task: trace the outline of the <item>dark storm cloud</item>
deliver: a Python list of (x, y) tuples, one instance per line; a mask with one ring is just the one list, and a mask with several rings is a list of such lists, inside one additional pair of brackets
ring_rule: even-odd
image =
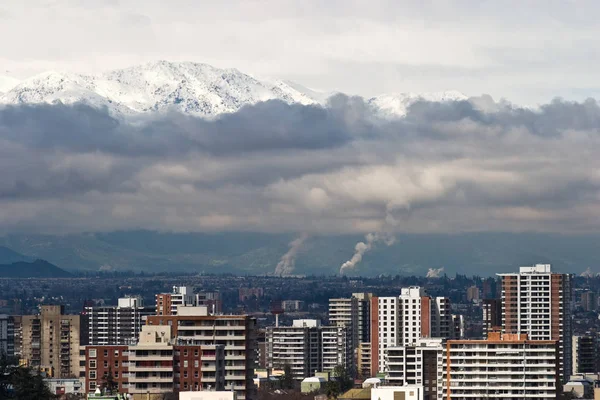
[(208, 120), (174, 114), (134, 120), (115, 120), (105, 111), (81, 105), (10, 106), (0, 110), (0, 226), (4, 230), (38, 225), (42, 229), (61, 229), (58, 216), (69, 215), (69, 220), (62, 229), (81, 230), (140, 228), (179, 230), (225, 229), (286, 230), (329, 232), (365, 232), (379, 229), (389, 215), (394, 229), (410, 232), (473, 230), (547, 230), (568, 231), (589, 230), (600, 209), (600, 162), (596, 156), (600, 148), (600, 109), (595, 101), (572, 103), (556, 100), (536, 110), (518, 108), (486, 98), (444, 103), (418, 102), (409, 107), (407, 117), (393, 120), (380, 119), (361, 98), (340, 95), (330, 99), (326, 107), (289, 105), (275, 100), (244, 107), (239, 112)]

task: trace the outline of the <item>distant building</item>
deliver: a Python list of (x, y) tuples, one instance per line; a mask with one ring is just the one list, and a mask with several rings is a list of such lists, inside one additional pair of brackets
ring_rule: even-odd
[(80, 369), (79, 360), (80, 334), (80, 315), (65, 315), (63, 306), (53, 305), (41, 306), (41, 311), (39, 315), (22, 316), (22, 357), (30, 367), (46, 369), (53, 377), (60, 378), (78, 377)]
[(264, 292), (263, 288), (239, 288), (239, 300), (240, 302), (244, 302), (250, 299), (254, 298), (258, 299), (264, 296)]
[(476, 286), (472, 286), (468, 288), (467, 287), (467, 292), (466, 297), (467, 295), (467, 301), (472, 302), (472, 301), (476, 301), (480, 299), (480, 292), (478, 287)]
[(592, 292), (588, 291), (581, 294), (581, 306), (585, 311), (590, 312), (596, 311), (598, 307), (597, 306), (597, 302), (598, 302), (596, 294)]
[(301, 381), (305, 378), (313, 376), (315, 372), (331, 371), (339, 364), (349, 369), (353, 362), (353, 355), (349, 328), (342, 326), (322, 326), (318, 320), (294, 320), (292, 326), (267, 327), (267, 367), (273, 369), (283, 369), (286, 365), (290, 366), (294, 379)]
[(85, 308), (85, 322), (87, 325), (87, 344), (92, 345), (120, 345), (131, 344), (137, 341), (143, 322), (144, 317), (155, 314), (155, 309), (152, 307), (144, 307), (142, 298), (138, 297), (128, 297), (118, 299), (118, 306), (89, 306)]
[(15, 354), (15, 322), (13, 317), (5, 314), (0, 314), (0, 356), (3, 354), (12, 358)]
[(297, 300), (285, 300), (281, 301), (281, 307), (282, 307), (283, 311), (288, 312), (295, 312), (300, 311), (305, 308), (304, 307), (305, 305), (303, 301)]
[(44, 382), (48, 387), (51, 393), (56, 395), (61, 396), (68, 394), (81, 394), (85, 393), (82, 383), (78, 378), (68, 378), (64, 379), (56, 378), (45, 378)]
[(193, 288), (185, 286), (173, 286), (172, 293), (161, 293), (156, 295), (156, 315), (162, 316), (163, 315), (177, 315), (177, 306), (196, 306), (196, 299), (193, 293)]
[(196, 300), (195, 305), (198, 306), (206, 306), (210, 314), (222, 314), (222, 303), (221, 294), (218, 292), (200, 292), (195, 295)]
[(576, 374), (592, 374), (600, 372), (600, 344), (597, 335), (587, 335), (585, 336), (572, 336), (572, 358), (573, 372)]
[(419, 385), (410, 385), (402, 387), (394, 386), (382, 386), (375, 388), (371, 389), (371, 395), (370, 399), (375, 400), (395, 400), (399, 399), (406, 400), (424, 400), (424, 390), (423, 386)]
[(529, 340), (526, 334), (502, 334), (498, 332), (490, 332), (486, 340), (448, 340), (443, 351), (443, 364), (441, 370), (443, 389), (443, 398), (451, 400), (469, 398), (473, 399), (502, 398), (520, 399), (531, 398), (548, 400), (558, 398), (560, 383), (558, 368), (558, 349), (556, 340)]
[(483, 299), (483, 338), (487, 338), (487, 334), (493, 330), (493, 328), (498, 328), (499, 330), (502, 325), (502, 301), (499, 299)]
[(502, 295), (503, 333), (527, 334), (530, 340), (558, 340), (560, 377), (564, 383), (569, 379), (572, 370), (571, 359), (572, 330), (571, 323), (571, 301), (572, 295), (571, 274), (552, 273), (550, 264), (538, 264), (533, 266), (521, 267), (519, 273), (498, 274), (502, 280)]

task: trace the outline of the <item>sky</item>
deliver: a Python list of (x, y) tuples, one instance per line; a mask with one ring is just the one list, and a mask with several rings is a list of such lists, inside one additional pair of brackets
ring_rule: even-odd
[[(438, 1), (405, 2), (309, 1), (45, 1), (9, 1), (0, 2), (0, 65), (7, 74), (21, 78), (45, 70), (96, 72), (159, 59), (198, 61), (264, 76), (289, 79), (314, 88), (367, 96), (384, 92), (458, 90), (474, 98), (445, 104), (420, 102), (410, 107), (405, 118), (384, 121), (372, 112), (361, 96), (336, 95), (323, 107), (269, 101), (211, 120), (173, 113), (146, 116), (133, 123), (113, 118), (107, 111), (80, 105), (17, 105), (0, 108), (0, 233), (19, 232), (49, 233), (146, 229), (182, 231), (241, 230), (306, 234), (379, 233), (469, 232), (474, 231), (589, 233), (600, 232), (600, 107), (595, 100), (582, 100), (595, 94), (599, 4), (582, 2)], [(494, 100), (506, 97), (513, 105), (538, 104), (537, 109), (523, 108)]]
[(177, 0), (7, 0), (0, 3), (0, 37), (2, 41), (0, 73), (21, 79), (46, 70), (97, 72), (158, 60), (205, 62), (218, 67), (232, 67), (257, 76), (288, 79), (315, 89), (370, 96), (383, 93), (458, 90), (470, 96), (488, 94), (497, 99), (506, 98), (518, 104), (533, 105), (546, 103), (557, 97), (580, 101), (600, 94), (596, 71), (599, 55), (597, 40), (600, 30), (597, 19), (600, 3), (593, 1), (457, 1), (441, 0), (436, 1), (278, 0), (233, 0), (211, 1)]

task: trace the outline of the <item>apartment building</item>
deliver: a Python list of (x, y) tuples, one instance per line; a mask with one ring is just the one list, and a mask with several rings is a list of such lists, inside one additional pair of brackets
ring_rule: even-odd
[(583, 336), (572, 336), (572, 365), (574, 374), (594, 374), (600, 372), (600, 344), (597, 335), (587, 335)]
[(557, 340), (559, 349), (559, 364), (560, 372), (563, 382), (567, 382), (572, 372), (571, 341), (572, 336), (571, 315), (571, 300), (572, 296), (571, 275), (558, 273), (553, 273), (549, 264), (538, 264), (533, 266), (521, 267), (519, 273), (498, 274), (502, 280), (502, 324), (504, 333), (527, 334), (530, 340)]
[(41, 307), (40, 315), (22, 316), (22, 357), (30, 366), (44, 369), (51, 372), (52, 377), (61, 378), (79, 377), (80, 315), (64, 315), (64, 307), (56, 305), (46, 305)]
[(138, 344), (126, 346), (86, 346), (85, 354), (86, 376), (86, 392), (91, 393), (99, 387), (106, 386), (106, 375), (112, 375), (119, 393), (126, 393), (134, 397), (142, 398), (180, 391), (208, 391), (223, 390), (225, 382), (225, 370), (224, 349), (223, 345), (209, 346), (201, 346), (182, 344), (171, 338), (171, 326), (143, 326)]
[(350, 298), (337, 298), (329, 300), (329, 324), (337, 326), (345, 326), (350, 329), (353, 348), (357, 348), (360, 343), (370, 342), (370, 313), (372, 293), (353, 293)]
[(193, 293), (193, 288), (186, 286), (173, 286), (171, 293), (161, 293), (156, 295), (156, 315), (162, 316), (167, 315), (177, 315), (177, 306), (197, 306), (195, 297)]
[(423, 400), (432, 400), (436, 399), (442, 395), (443, 382), (441, 378), (442, 367), (445, 350), (443, 340), (439, 338), (433, 339), (420, 339), (416, 342), (407, 346), (389, 347), (386, 353), (385, 364), (386, 384), (397, 386), (415, 385), (423, 387)]
[(450, 340), (446, 342), (441, 372), (443, 388), (443, 398), (448, 399), (526, 399), (531, 398), (547, 400), (556, 399), (559, 393), (558, 348), (556, 340), (529, 340), (527, 334), (509, 334), (497, 332), (490, 332), (486, 340)]
[(246, 315), (210, 315), (206, 306), (200, 307), (179, 307), (176, 315), (166, 315), (148, 316), (146, 325), (157, 326), (171, 326), (170, 337), (188, 345), (197, 345), (201, 346), (224, 345), (225, 369), (225, 387), (235, 391), (239, 400), (250, 399), (254, 398), (256, 392), (253, 381), (257, 350), (256, 339), (256, 319)]
[(483, 312), (483, 327), (482, 331), (483, 335), (483, 338), (486, 338), (488, 333), (497, 329), (493, 329), (502, 327), (502, 301), (499, 299), (484, 299), (482, 304)]
[(155, 314), (155, 309), (152, 307), (144, 307), (143, 299), (139, 297), (128, 297), (118, 299), (118, 306), (91, 306), (85, 307), (85, 319), (87, 338), (87, 344), (92, 345), (125, 345), (137, 342), (141, 328), (144, 323), (144, 317)]
[(11, 357), (15, 356), (15, 322), (13, 317), (5, 314), (0, 314), (0, 356), (3, 355)]
[(341, 365), (348, 369), (353, 366), (353, 350), (351, 346), (351, 330), (345, 326), (322, 326), (318, 320), (294, 320), (292, 326), (268, 327), (266, 336), (267, 368), (283, 369), (287, 364), (290, 368), (295, 380), (302, 380), (307, 377), (313, 376), (315, 372), (333, 371), (336, 366)]
[(427, 295), (422, 287), (402, 288), (400, 296), (396, 297), (373, 297), (371, 301), (371, 375), (384, 371), (387, 347), (407, 346), (415, 343), (422, 338), (454, 338), (457, 333), (456, 325), (451, 313), (451, 307), (449, 299), (442, 297), (433, 298)]
[(195, 306), (206, 306), (210, 314), (222, 314), (222, 303), (221, 294), (218, 292), (200, 292), (195, 295)]

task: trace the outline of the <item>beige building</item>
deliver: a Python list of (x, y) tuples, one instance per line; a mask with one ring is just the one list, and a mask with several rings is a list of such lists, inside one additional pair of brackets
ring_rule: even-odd
[(29, 366), (41, 368), (50, 372), (53, 377), (62, 378), (79, 377), (80, 370), (79, 361), (80, 339), (80, 315), (65, 315), (63, 306), (50, 305), (41, 307), (41, 311), (39, 315), (22, 316), (22, 357)]

